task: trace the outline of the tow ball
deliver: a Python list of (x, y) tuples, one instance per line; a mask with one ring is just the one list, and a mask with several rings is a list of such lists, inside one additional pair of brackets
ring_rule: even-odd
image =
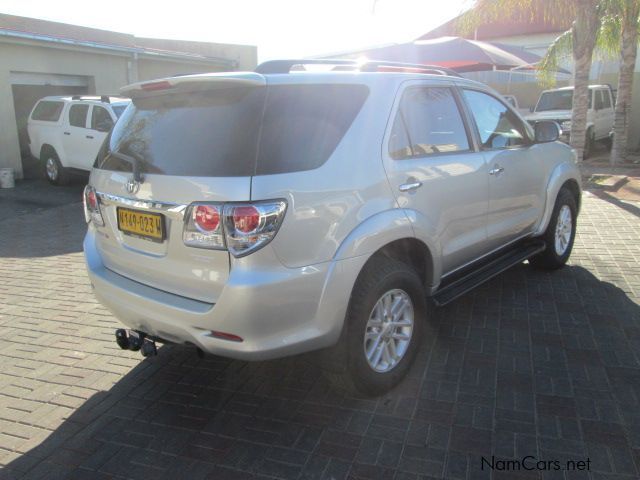
[(140, 351), (143, 357), (158, 355), (155, 341), (149, 338), (144, 332), (140, 332), (135, 330), (117, 329), (115, 332), (116, 341), (119, 347), (124, 350)]

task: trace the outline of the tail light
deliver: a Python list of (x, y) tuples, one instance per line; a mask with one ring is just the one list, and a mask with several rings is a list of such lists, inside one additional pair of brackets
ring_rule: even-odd
[(185, 226), (183, 232), (183, 240), (186, 245), (194, 247), (223, 250), (225, 248), (224, 239), (224, 235), (222, 229), (221, 214), (222, 206), (213, 204), (196, 203), (189, 206), (186, 213)]
[(249, 254), (261, 248), (270, 242), (276, 234), (284, 217), (287, 203), (283, 200), (268, 201), (237, 204), (194, 203), (187, 208), (183, 239), (186, 245), (195, 247), (221, 250), (226, 248), (236, 257), (241, 257)]
[(261, 248), (270, 242), (276, 234), (284, 217), (286, 209), (286, 203), (283, 199), (274, 201), (256, 202), (244, 204), (224, 204), (223, 217), (227, 247), (232, 254), (238, 258), (249, 254)]
[(154, 82), (150, 82), (144, 83), (140, 86), (142, 90), (149, 91), (155, 91), (168, 89), (173, 88), (173, 85), (168, 81), (156, 81)]
[(88, 224), (92, 220), (96, 226), (104, 226), (104, 221), (101, 213), (100, 202), (94, 187), (87, 185), (84, 190), (83, 196), (83, 200), (85, 219)]

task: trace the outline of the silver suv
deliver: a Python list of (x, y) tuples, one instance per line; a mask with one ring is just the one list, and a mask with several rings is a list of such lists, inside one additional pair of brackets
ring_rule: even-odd
[(564, 265), (571, 253), (580, 201), (580, 177), (571, 148), (556, 141), (560, 130), (555, 122), (538, 122), (533, 129), (500, 96), (487, 87), (434, 68), (342, 61), (304, 61), (266, 62), (256, 72), (184, 76), (131, 85), (121, 91), (133, 100), (108, 136), (99, 154), (84, 195), (88, 231), (83, 245), (89, 274), (97, 298), (130, 328), (115, 332), (120, 347), (155, 354), (155, 341), (195, 345), (199, 351), (245, 360), (264, 360), (316, 350), (331, 376), (366, 394), (380, 394), (395, 385), (407, 372), (432, 318), (431, 305), (443, 305), (513, 265), (528, 259), (532, 265), (553, 270)]

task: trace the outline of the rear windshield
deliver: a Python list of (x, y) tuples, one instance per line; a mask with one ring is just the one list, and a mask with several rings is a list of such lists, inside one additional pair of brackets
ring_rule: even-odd
[(134, 162), (142, 172), (182, 176), (248, 176), (292, 172), (317, 168), (329, 158), (359, 112), (368, 94), (368, 88), (363, 85), (284, 85), (263, 87), (238, 87), (134, 99), (133, 105), (124, 112), (104, 144), (96, 160), (96, 167), (109, 170), (132, 171)]
[(64, 102), (54, 101), (40, 101), (34, 110), (31, 118), (34, 120), (43, 121), (50, 121), (54, 122), (58, 120), (64, 106)]

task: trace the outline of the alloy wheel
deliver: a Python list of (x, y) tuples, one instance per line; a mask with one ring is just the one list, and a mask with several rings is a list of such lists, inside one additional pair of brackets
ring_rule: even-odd
[(59, 173), (59, 171), (57, 163), (55, 159), (50, 157), (46, 160), (46, 173), (48, 177), (51, 181), (56, 181), (58, 177)]
[(568, 205), (563, 205), (558, 213), (558, 214), (555, 232), (555, 241), (554, 243), (556, 254), (561, 257), (567, 251), (571, 238), (573, 225), (572, 224), (572, 215), (571, 210)]
[(414, 326), (414, 309), (410, 296), (404, 291), (400, 289), (393, 289), (383, 294), (376, 303), (369, 317), (366, 327), (363, 345), (366, 360), (370, 367), (378, 373), (385, 373), (397, 366), (406, 353), (409, 347)]

